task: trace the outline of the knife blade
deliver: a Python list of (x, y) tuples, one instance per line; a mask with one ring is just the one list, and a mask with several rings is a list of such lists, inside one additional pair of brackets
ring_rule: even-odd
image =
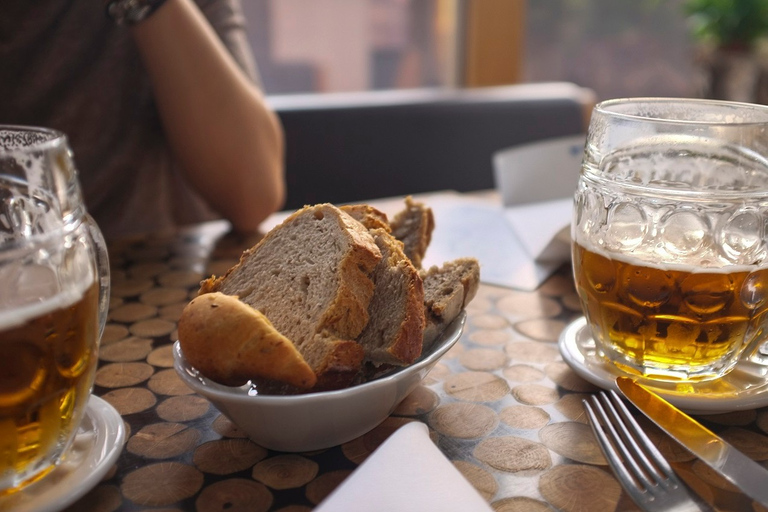
[(692, 418), (646, 387), (627, 377), (617, 377), (616, 384), (625, 397), (656, 425), (727, 480), (736, 486), (752, 499), (768, 507), (768, 470), (752, 460)]

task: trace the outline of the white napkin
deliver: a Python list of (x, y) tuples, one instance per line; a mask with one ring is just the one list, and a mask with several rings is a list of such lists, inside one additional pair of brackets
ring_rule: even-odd
[(537, 262), (563, 263), (570, 258), (570, 223), (573, 205), (572, 197), (542, 202), (525, 204), (505, 208), (504, 213), (505, 218), (530, 256)]
[(492, 156), (495, 187), (501, 193), (503, 205), (507, 206), (572, 197), (576, 189), (586, 140), (586, 133), (569, 136), (545, 139), (500, 150)]
[(570, 225), (570, 207), (562, 207), (568, 200), (517, 206), (512, 208), (504, 208), (491, 201), (456, 195), (442, 195), (429, 198), (428, 203), (435, 215), (436, 225), (424, 262), (425, 266), (437, 265), (461, 257), (476, 257), (480, 263), (481, 282), (529, 291), (534, 290), (542, 283), (569, 258), (569, 250), (563, 250), (562, 240), (558, 237), (563, 228)]
[(372, 454), (332, 493), (316, 508), (314, 512), (356, 512), (363, 510), (370, 512), (422, 512), (430, 510), (439, 510), (445, 512), (493, 512), (488, 504), (455, 467), (437, 448), (429, 437), (427, 426), (419, 422), (411, 422), (397, 430)]

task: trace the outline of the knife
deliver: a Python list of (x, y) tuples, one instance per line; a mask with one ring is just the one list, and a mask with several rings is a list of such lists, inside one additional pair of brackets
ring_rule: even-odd
[(692, 418), (644, 386), (627, 377), (617, 377), (616, 382), (618, 387), (627, 399), (660, 428), (727, 480), (739, 488), (752, 499), (768, 508), (768, 470), (749, 458)]

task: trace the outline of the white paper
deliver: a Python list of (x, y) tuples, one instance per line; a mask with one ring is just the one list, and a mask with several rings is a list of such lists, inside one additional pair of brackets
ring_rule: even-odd
[(459, 196), (442, 196), (426, 201), (434, 212), (436, 226), (424, 262), (425, 268), (461, 257), (475, 257), (479, 260), (481, 282), (529, 291), (534, 290), (559, 268), (563, 261), (535, 261), (511, 225), (505, 218), (503, 208), (486, 201), (470, 199)]
[(562, 263), (570, 259), (570, 235), (569, 231), (573, 205), (572, 198), (556, 200), (504, 208), (504, 214), (505, 218), (530, 256), (538, 262)]
[(362, 510), (369, 512), (422, 512), (431, 510), (445, 512), (492, 512), (491, 507), (435, 445), (429, 437), (427, 426), (419, 422), (411, 422), (396, 431), (372, 454), (332, 493), (316, 508), (314, 512), (358, 512)]
[(493, 155), (494, 177), (496, 189), (500, 192), (503, 204), (507, 206), (572, 197), (576, 189), (586, 138), (585, 134), (546, 139), (511, 147), (497, 152)]

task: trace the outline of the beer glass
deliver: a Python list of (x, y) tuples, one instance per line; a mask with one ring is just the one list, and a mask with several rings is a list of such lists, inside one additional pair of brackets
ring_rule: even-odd
[(764, 365), (768, 300), (768, 106), (690, 99), (639, 98), (607, 101), (596, 105), (590, 122), (580, 178), (575, 197), (572, 227), (574, 277), (582, 307), (600, 354), (627, 373), (668, 381), (694, 381), (720, 378), (742, 360)]
[(91, 393), (97, 360), (97, 347), (106, 318), (109, 289), (109, 267), (103, 236), (84, 208), (72, 155), (64, 134), (49, 129), (0, 125), (0, 496), (10, 494), (43, 477), (61, 460), (76, 433)]

